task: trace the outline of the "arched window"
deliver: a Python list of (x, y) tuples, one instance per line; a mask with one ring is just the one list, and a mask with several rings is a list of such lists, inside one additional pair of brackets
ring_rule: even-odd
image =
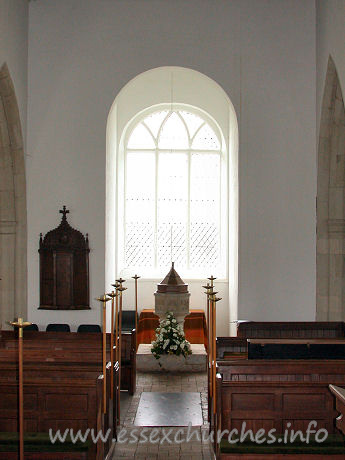
[[(191, 69), (170, 66), (151, 69), (136, 76), (127, 83), (117, 95), (110, 110), (107, 122), (106, 192), (105, 289), (109, 289), (116, 278), (122, 276), (130, 289), (134, 285), (133, 274), (140, 275), (140, 303), (151, 308), (154, 303), (153, 292), (168, 270), (171, 261), (176, 262), (176, 269), (188, 284), (192, 297), (192, 308), (202, 308), (205, 304), (205, 297), (201, 286), (210, 275), (217, 276), (217, 288), (223, 300), (217, 304), (218, 323), (216, 332), (221, 335), (237, 333), (231, 329), (237, 319), (238, 289), (238, 125), (235, 110), (228, 96), (217, 82), (202, 73)], [(131, 306), (132, 296), (126, 295), (124, 302)]]
[(226, 266), (224, 254), (226, 253), (226, 219), (222, 218), (221, 208), (227, 194), (226, 180), (222, 175), (222, 163), (227, 159), (222, 147), (222, 136), (215, 122), (209, 116), (193, 107), (154, 107), (134, 118), (126, 133), (124, 143), (124, 171), (123, 222), (118, 221), (123, 231), (122, 245), (119, 245), (119, 267), (123, 275), (139, 271), (146, 277), (160, 276), (174, 260), (178, 269), (190, 278), (204, 278), (207, 273), (216, 273), (222, 277), (226, 278)]

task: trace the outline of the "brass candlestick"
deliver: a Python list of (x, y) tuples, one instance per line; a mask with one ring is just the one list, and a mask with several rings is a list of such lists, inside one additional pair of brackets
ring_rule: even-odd
[(137, 275), (136, 275), (132, 277), (135, 281), (135, 321), (136, 339), (136, 351), (138, 347), (138, 303), (137, 284), (137, 280), (141, 277)]
[(112, 300), (111, 311), (111, 328), (110, 349), (111, 371), (111, 400), (113, 400), (114, 392), (114, 339), (114, 318), (115, 314), (114, 309), (114, 303), (115, 305), (114, 299), (117, 298), (118, 294), (113, 291), (112, 292), (107, 294), (111, 299)]
[(127, 281), (125, 280), (120, 277), (119, 279), (115, 280), (117, 284), (118, 282), (121, 286), (122, 288), (122, 284)]
[(208, 295), (210, 290), (212, 290), (212, 286), (210, 286), (210, 283), (207, 283), (207, 285), (202, 287), (206, 289), (205, 295), (206, 293), (207, 295), (207, 314), (206, 318), (207, 326), (207, 350), (209, 353), (209, 323), (210, 319), (209, 310), (209, 297)]
[(116, 425), (120, 418), (120, 386), (119, 375), (120, 371), (121, 363), (119, 359), (119, 345), (120, 341), (119, 334), (119, 301), (118, 303), (119, 295), (118, 289), (121, 285), (117, 282), (114, 283), (116, 284), (112, 284), (116, 291), (117, 297), (116, 295), (116, 300), (115, 323), (115, 330), (116, 342), (115, 355), (115, 359), (118, 365), (118, 375), (116, 391), (117, 408), (116, 419)]
[(99, 301), (100, 301), (102, 306), (103, 312), (103, 351), (102, 355), (103, 367), (103, 412), (105, 415), (106, 411), (106, 302), (110, 300), (112, 300), (104, 294), (104, 295), (99, 298), (95, 299)]
[(207, 334), (207, 369), (208, 377), (209, 393), (211, 396), (211, 392), (210, 373), (211, 362), (210, 355), (211, 357), (210, 350), (210, 306), (209, 293), (212, 288), (208, 282), (207, 285), (202, 287), (206, 289), (206, 292), (205, 292), (207, 300), (207, 313), (206, 320), (207, 326), (206, 330)]
[(215, 296), (218, 294), (214, 292), (211, 297), (212, 299), (212, 325), (213, 331), (212, 360), (212, 374), (213, 380), (212, 378), (213, 394), (213, 412), (215, 415), (216, 411), (216, 303), (222, 299)]
[(210, 324), (209, 331), (209, 343), (210, 351), (209, 355), (210, 365), (210, 378), (211, 376), (210, 383), (210, 394), (212, 398), (215, 391), (215, 389), (213, 385), (213, 365), (212, 361), (213, 355), (213, 346), (214, 342), (213, 337), (213, 320), (214, 318), (212, 313), (213, 311), (213, 306), (211, 309), (211, 296), (217, 294), (213, 292), (213, 290), (215, 277), (212, 275), (207, 279), (211, 281), (210, 286), (210, 290), (209, 288), (208, 293), (209, 317)]
[(213, 375), (214, 367), (213, 360), (215, 349), (215, 342), (214, 338), (215, 330), (215, 323), (214, 325), (215, 319), (214, 312), (213, 299), (217, 293), (216, 291), (213, 291), (213, 287), (211, 285), (211, 289), (208, 290), (207, 294), (209, 305), (209, 319), (210, 323), (209, 328), (209, 355), (210, 383), (210, 395), (212, 399), (215, 391)]
[(122, 315), (123, 297), (123, 293), (127, 288), (122, 287), (122, 284), (119, 280), (121, 286), (117, 288), (117, 290), (120, 294), (119, 303), (119, 353), (118, 351), (119, 355), (118, 357), (119, 361), (119, 381), (120, 391), (121, 389), (121, 370), (122, 350), (122, 342), (121, 344), (122, 338)]
[(211, 277), (207, 278), (211, 281), (211, 287), (215, 286), (214, 285), (213, 281), (217, 279), (215, 276), (214, 278), (212, 274)]
[(10, 323), (13, 327), (18, 328), (18, 346), (19, 368), (19, 440), (20, 460), (24, 460), (24, 410), (23, 403), (24, 405), (23, 386), (23, 328), (32, 324), (29, 322), (23, 322), (23, 318), (18, 318), (18, 322), (12, 322)]
[(120, 283), (114, 282), (116, 283), (111, 285), (115, 288), (117, 296), (116, 297), (116, 301), (115, 320), (115, 361), (118, 361), (118, 356), (119, 338), (119, 334), (118, 336), (119, 330), (119, 320), (118, 316), (119, 314), (118, 309), (119, 301), (118, 303), (119, 294), (117, 291), (120, 286)]

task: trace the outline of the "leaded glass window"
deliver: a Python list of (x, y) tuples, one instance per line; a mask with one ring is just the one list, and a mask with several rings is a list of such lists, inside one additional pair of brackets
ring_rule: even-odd
[(126, 139), (124, 155), (124, 186), (125, 190), (123, 208), (123, 246), (119, 248), (122, 253), (122, 270), (141, 273), (147, 277), (166, 270), (173, 260), (180, 273), (187, 273), (190, 278), (202, 277), (211, 273), (222, 274), (225, 278), (224, 255), (221, 250), (225, 235), (221, 217), (221, 200), (222, 194), (226, 196), (226, 188), (222, 191), (222, 158), (221, 137), (216, 125), (201, 114), (182, 109), (178, 110), (167, 109), (153, 112), (137, 122)]

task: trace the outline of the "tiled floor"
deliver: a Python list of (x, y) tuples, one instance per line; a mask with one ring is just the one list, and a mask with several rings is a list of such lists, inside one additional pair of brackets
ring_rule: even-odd
[[(150, 374), (138, 373), (137, 378), (137, 391), (133, 397), (123, 397), (121, 413), (121, 425), (122, 433), (115, 447), (113, 459), (156, 460), (160, 459), (171, 460), (213, 460), (212, 449), (208, 440), (207, 403), (207, 373), (196, 373), (192, 375), (180, 374)], [(155, 428), (137, 427), (133, 425), (142, 391), (149, 392), (200, 392), (203, 416), (203, 425), (198, 427), (183, 428), (159, 427)], [(190, 441), (185, 442), (189, 435)]]

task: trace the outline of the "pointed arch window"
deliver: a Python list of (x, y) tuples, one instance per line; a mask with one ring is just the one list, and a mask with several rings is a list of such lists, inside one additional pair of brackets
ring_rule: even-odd
[(169, 266), (172, 261), (191, 278), (203, 277), (207, 273), (212, 272), (226, 276), (225, 258), (222, 253), (222, 245), (225, 240), (226, 223), (221, 214), (222, 200), (226, 195), (226, 182), (222, 174), (224, 154), (222, 148), (221, 133), (214, 121), (202, 112), (183, 108), (176, 109), (166, 108), (149, 112), (136, 118), (127, 131), (124, 142), (124, 182), (123, 215), (119, 222), (123, 229), (122, 244), (119, 249), (121, 273), (140, 271), (145, 277), (153, 277)]

